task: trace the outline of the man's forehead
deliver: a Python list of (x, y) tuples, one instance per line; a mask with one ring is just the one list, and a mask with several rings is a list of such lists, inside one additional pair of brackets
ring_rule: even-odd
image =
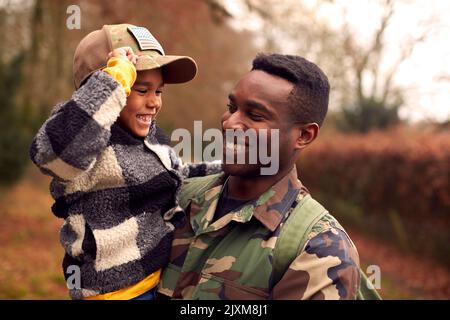
[(232, 92), (232, 95), (241, 95), (241, 94), (266, 100), (284, 102), (292, 91), (294, 84), (283, 78), (269, 74), (269, 73), (259, 70), (252, 70), (240, 79)]

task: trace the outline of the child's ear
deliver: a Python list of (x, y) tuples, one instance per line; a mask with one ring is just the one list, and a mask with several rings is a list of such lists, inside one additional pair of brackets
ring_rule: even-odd
[(308, 145), (315, 140), (318, 135), (320, 128), (318, 124), (316, 123), (310, 123), (302, 125), (298, 125), (297, 130), (297, 137), (295, 147), (296, 150), (300, 150), (305, 148)]

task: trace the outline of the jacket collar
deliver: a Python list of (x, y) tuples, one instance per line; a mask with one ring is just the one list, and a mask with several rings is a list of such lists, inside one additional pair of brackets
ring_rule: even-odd
[[(286, 213), (291, 207), (300, 192), (303, 194), (308, 192), (307, 190), (298, 179), (295, 165), (291, 171), (261, 195), (253, 204), (245, 205), (237, 211), (226, 215), (234, 221), (243, 222), (247, 222), (253, 217), (259, 221), (267, 228), (273, 232), (283, 220)], [(223, 218), (210, 225), (215, 212), (220, 194), (223, 192), (223, 187), (227, 177), (228, 176), (222, 175), (204, 192), (193, 198), (191, 204), (191, 225), (200, 232), (205, 232), (219, 228), (228, 223), (230, 219), (220, 222)]]
[(266, 227), (273, 232), (278, 227), (286, 213), (291, 207), (297, 196), (302, 189), (306, 190), (301, 183), (297, 176), (296, 166), (294, 165), (292, 170), (262, 195), (261, 195), (257, 201), (253, 216), (258, 220)]

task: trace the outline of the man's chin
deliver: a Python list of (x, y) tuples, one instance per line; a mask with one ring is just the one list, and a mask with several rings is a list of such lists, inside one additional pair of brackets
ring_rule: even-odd
[(260, 172), (260, 167), (259, 165), (239, 164), (226, 164), (226, 162), (223, 166), (223, 170), (225, 174), (233, 176), (248, 177), (257, 177), (261, 175)]

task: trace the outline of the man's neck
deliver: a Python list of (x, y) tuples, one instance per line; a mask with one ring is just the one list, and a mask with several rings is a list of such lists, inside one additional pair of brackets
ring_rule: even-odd
[(292, 170), (293, 166), (289, 166), (285, 169), (279, 171), (276, 175), (266, 176), (262, 175), (254, 177), (234, 176), (230, 176), (228, 180), (228, 195), (233, 198), (245, 200), (255, 199), (262, 195), (266, 191), (280, 180), (287, 174)]

